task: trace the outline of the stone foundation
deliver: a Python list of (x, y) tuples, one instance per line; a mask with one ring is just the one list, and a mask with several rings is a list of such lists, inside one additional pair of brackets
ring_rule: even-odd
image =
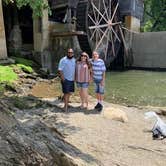
[(162, 31), (164, 32), (148, 32), (144, 33), (136, 34), (133, 35), (132, 46), (133, 58), (134, 62), (132, 66), (134, 67), (149, 68), (162, 68), (166, 69), (166, 50), (165, 46), (166, 40), (166, 31)]

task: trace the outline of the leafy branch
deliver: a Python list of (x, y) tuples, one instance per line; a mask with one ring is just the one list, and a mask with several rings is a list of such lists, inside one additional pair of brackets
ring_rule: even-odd
[(51, 14), (51, 11), (49, 6), (47, 2), (43, 0), (4, 0), (2, 1), (6, 3), (7, 4), (11, 4), (9, 3), (15, 4), (16, 4), (16, 5), (19, 9), (24, 6), (30, 6), (30, 7), (33, 11), (33, 17), (41, 17), (43, 13), (44, 8), (45, 9), (48, 9), (49, 14)]

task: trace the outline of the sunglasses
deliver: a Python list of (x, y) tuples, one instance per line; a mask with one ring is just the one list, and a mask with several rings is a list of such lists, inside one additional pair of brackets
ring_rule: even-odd
[(87, 55), (83, 54), (82, 53), (81, 57), (87, 57)]
[(72, 52), (67, 52), (70, 53), (74, 53)]

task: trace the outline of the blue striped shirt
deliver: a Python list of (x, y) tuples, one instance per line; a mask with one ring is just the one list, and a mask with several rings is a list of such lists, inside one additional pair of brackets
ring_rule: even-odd
[(103, 74), (106, 70), (105, 64), (103, 60), (101, 59), (93, 60), (91, 59), (90, 61), (92, 65), (93, 77), (93, 79), (100, 80), (103, 78)]

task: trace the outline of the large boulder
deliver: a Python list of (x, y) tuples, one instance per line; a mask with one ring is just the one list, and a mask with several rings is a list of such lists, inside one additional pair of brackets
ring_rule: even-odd
[[(20, 111), (20, 115), (22, 110), (11, 110), (14, 109), (10, 107), (4, 102), (0, 101), (0, 165), (6, 165), (11, 166), (15, 165), (26, 166), (40, 165), (55, 166), (76, 166), (78, 165), (74, 158), (77, 156), (78, 151), (75, 147), (67, 143), (61, 135), (38, 119), (33, 119), (28, 115), (24, 121), (14, 117), (15, 111)], [(20, 116), (21, 119), (24, 115)]]
[(128, 122), (128, 118), (125, 112), (119, 108), (112, 107), (108, 107), (104, 109), (104, 117), (114, 120), (117, 120), (123, 122)]

